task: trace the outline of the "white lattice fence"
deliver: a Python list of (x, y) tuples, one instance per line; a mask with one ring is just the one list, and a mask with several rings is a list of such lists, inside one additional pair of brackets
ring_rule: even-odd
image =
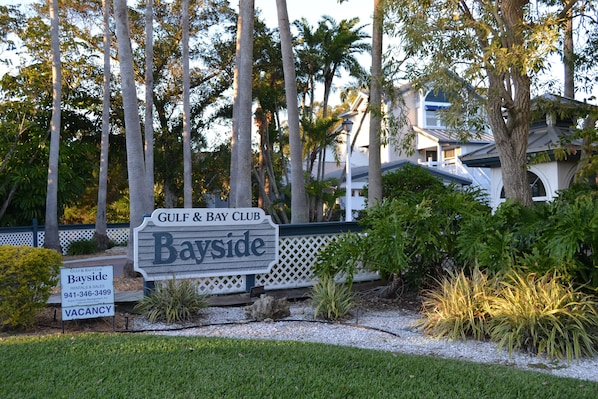
[[(307, 287), (313, 285), (313, 276), (312, 269), (315, 263), (317, 254), (332, 240), (338, 239), (336, 234), (328, 235), (288, 236), (279, 238), (279, 262), (273, 266), (269, 274), (255, 275), (255, 286), (263, 286), (267, 290), (274, 290)], [(246, 291), (246, 276), (227, 276), (206, 278), (198, 280), (200, 291), (213, 294), (238, 293)], [(380, 277), (375, 273), (363, 271), (354, 276), (354, 282), (375, 280)]]
[[(37, 241), (39, 247), (43, 246), (45, 236), (45, 232), (41, 230), (36, 231), (32, 229), (28, 231), (10, 231), (9, 229), (5, 232), (0, 232), (0, 245), (25, 246), (34, 246), (34, 234), (37, 234)], [(59, 239), (63, 254), (65, 256), (72, 242), (92, 239), (95, 231), (94, 225), (92, 225), (88, 228), (61, 228), (59, 231)], [(129, 227), (108, 227), (107, 232), (108, 238), (113, 242), (119, 244), (123, 244), (127, 242), (129, 234)]]

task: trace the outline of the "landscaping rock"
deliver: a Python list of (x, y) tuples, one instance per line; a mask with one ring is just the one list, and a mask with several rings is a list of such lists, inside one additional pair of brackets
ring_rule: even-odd
[(278, 299), (264, 294), (251, 305), (247, 306), (244, 308), (246, 316), (250, 319), (258, 321), (262, 321), (270, 319), (272, 320), (284, 318), (290, 316), (290, 305), (286, 297)]

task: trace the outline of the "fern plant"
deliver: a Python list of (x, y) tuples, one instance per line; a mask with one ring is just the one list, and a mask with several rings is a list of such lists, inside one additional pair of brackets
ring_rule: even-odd
[(328, 320), (338, 320), (348, 316), (355, 304), (354, 297), (348, 285), (335, 282), (334, 278), (324, 275), (318, 279), (317, 283), (312, 288), (309, 295), (314, 307), (314, 317), (319, 317)]
[(174, 277), (164, 283), (159, 283), (151, 293), (143, 298), (136, 306), (147, 319), (151, 322), (164, 321), (168, 324), (183, 322), (191, 320), (200, 310), (208, 306), (207, 296), (198, 292), (197, 285), (188, 280), (177, 281)]
[(495, 298), (490, 305), (489, 312), (491, 317), (490, 326), (490, 338), (498, 343), (500, 347), (506, 347), (511, 353), (517, 349), (539, 354), (544, 354), (549, 358), (565, 358), (569, 361), (585, 356), (593, 356), (597, 354), (598, 340), (596, 333), (598, 326), (598, 317), (597, 304), (594, 298), (579, 291), (556, 274), (547, 274), (540, 277), (534, 274), (524, 275), (513, 271), (509, 273), (501, 283), (501, 295)]

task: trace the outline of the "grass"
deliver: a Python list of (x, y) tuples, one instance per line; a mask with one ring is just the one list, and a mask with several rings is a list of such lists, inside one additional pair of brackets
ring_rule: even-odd
[(589, 398), (595, 399), (598, 383), (558, 377), (496, 365), (483, 365), (429, 357), (402, 355), (385, 352), (310, 343), (194, 337), (170, 337), (146, 335), (83, 334), (79, 335), (53, 335), (41, 337), (15, 337), (0, 339), (0, 370), (3, 380), (0, 386), (0, 397), (5, 399), (18, 398), (217, 398)]

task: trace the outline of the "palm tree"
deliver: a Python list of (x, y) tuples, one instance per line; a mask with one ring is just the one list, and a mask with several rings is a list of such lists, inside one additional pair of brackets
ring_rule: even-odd
[(147, 0), (145, 15), (145, 102), (145, 160), (146, 190), (147, 200), (153, 207), (154, 201), (154, 139), (153, 116), (153, 94), (154, 88), (153, 69), (153, 58), (154, 54), (153, 45), (153, 15), (154, 13), (153, 0)]
[(383, 27), (383, 19), (384, 15), (382, 7), (381, 0), (374, 0), (373, 30), (372, 41), (372, 60), (370, 88), (370, 117), (368, 168), (368, 207), (374, 206), (376, 202), (382, 199), (382, 181), (380, 144), (381, 120), (382, 116), (381, 101), (382, 83), (383, 79), (382, 70), (382, 49)]
[(339, 74), (341, 69), (345, 69), (349, 71), (351, 75), (357, 76), (363, 74), (362, 67), (354, 55), (370, 50), (370, 45), (362, 40), (370, 37), (361, 30), (365, 27), (356, 25), (359, 23), (359, 18), (355, 18), (347, 20), (342, 20), (337, 24), (331, 16), (324, 16), (319, 24), (318, 31), (320, 31), (317, 35), (322, 38), (321, 53), (322, 51), (322, 78), (324, 83), (323, 112), (323, 118), (327, 117), (328, 111), (327, 112), (329, 97), (331, 93), (333, 79)]
[[(147, 203), (146, 186), (144, 154), (143, 143), (138, 113), (138, 106), (133, 65), (133, 58), (128, 21), (128, 9), (125, 0), (114, 0), (114, 7), (120, 69), (126, 135), (127, 169), (128, 173), (130, 204), (130, 237), (133, 237), (134, 228), (141, 224), (144, 214), (151, 212), (153, 206)], [(127, 262), (124, 268), (125, 275), (134, 277), (133, 264), (133, 240), (129, 240), (127, 251)]]
[(110, 64), (110, 52), (111, 48), (110, 44), (111, 38), (109, 22), (110, 10), (110, 0), (102, 0), (103, 14), (103, 57), (104, 62), (103, 77), (103, 90), (102, 129), (100, 155), (100, 162), (98, 184), (98, 198), (94, 238), (97, 244), (99, 250), (103, 250), (107, 249), (109, 245), (109, 239), (107, 235), (107, 222), (106, 211), (107, 189), (108, 163), (110, 123), (110, 83), (111, 79), (110, 75), (111, 71)]
[(59, 13), (58, 0), (52, 0), (50, 4), (51, 34), (52, 64), (52, 85), (53, 89), (52, 102), (52, 113), (50, 131), (50, 148), (47, 185), (45, 223), (45, 232), (44, 247), (61, 251), (58, 228), (58, 172), (60, 140), (61, 118), (61, 106), (62, 78), (59, 33)]
[(192, 208), (192, 170), (191, 147), (191, 134), (190, 111), (190, 78), (189, 55), (189, 0), (183, 0), (182, 5), (182, 52), (183, 74), (183, 139), (184, 189), (184, 208)]
[(234, 78), (233, 121), (233, 131), (231, 143), (231, 173), (229, 203), (229, 207), (252, 207), (251, 182), (252, 168), (251, 133), (252, 119), (252, 89), (253, 49), (254, 0), (240, 0), (237, 30), (236, 62)]
[(289, 139), (290, 147), (291, 177), (292, 181), (291, 186), (291, 223), (305, 223), (309, 219), (305, 186), (305, 182), (303, 174), (302, 159), (303, 152), (300, 134), (297, 95), (297, 90), (294, 57), (292, 47), (292, 41), (286, 3), (286, 0), (276, 0), (281, 43), (281, 51), (282, 53), (288, 116)]

